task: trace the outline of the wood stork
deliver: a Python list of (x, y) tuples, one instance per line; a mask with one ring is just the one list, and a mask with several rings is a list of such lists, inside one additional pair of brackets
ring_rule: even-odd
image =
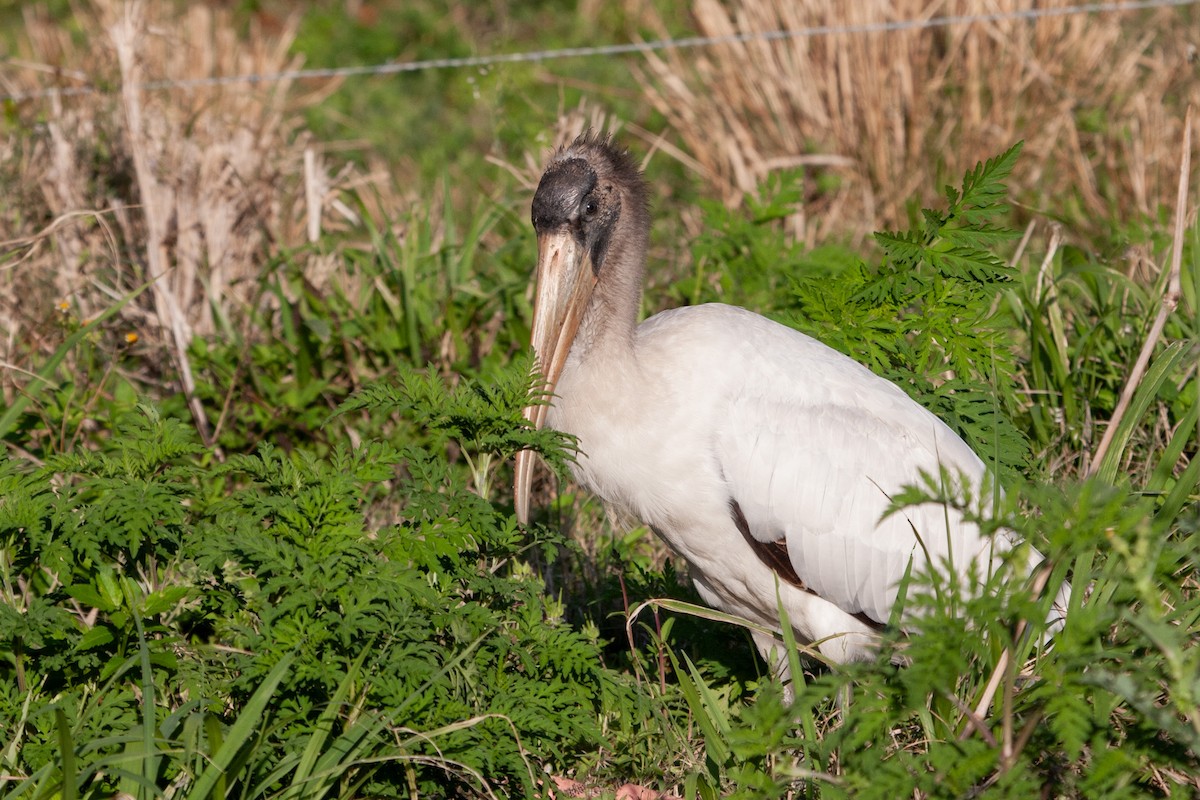
[[(800, 640), (816, 645), (825, 658), (838, 662), (871, 657), (882, 624), (888, 621), (910, 558), (915, 571), (948, 558), (963, 575), (974, 558), (990, 566), (995, 542), (951, 508), (930, 502), (883, 519), (893, 493), (942, 470), (978, 487), (986, 475), (982, 461), (952, 430), (890, 382), (802, 333), (735, 306), (711, 304), (667, 310), (637, 325), (650, 224), (646, 182), (629, 154), (606, 137), (586, 133), (551, 157), (531, 204), (538, 249), (532, 343), (553, 404), (531, 405), (524, 413), (534, 427), (548, 426), (577, 436), (580, 452), (573, 469), (578, 481), (597, 496), (648, 524), (689, 566), (690, 576), (704, 602), (778, 631), (780, 600)], [(533, 455), (526, 450), (517, 455), (515, 501), (518, 518), (527, 522)], [(777, 669), (783, 664), (771, 636), (755, 634), (756, 646)]]

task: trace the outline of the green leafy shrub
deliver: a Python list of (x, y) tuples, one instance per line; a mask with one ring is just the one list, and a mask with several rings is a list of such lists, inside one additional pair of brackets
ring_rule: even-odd
[[(327, 459), (266, 446), (217, 464), (180, 424), (145, 407), (122, 423), (103, 451), (59, 455), (32, 472), (7, 459), (0, 475), (5, 500), (0, 503), (6, 590), (0, 637), (3, 728), (17, 732), (6, 750), (10, 773), (32, 775), (63, 764), (60, 715), (83, 750), (71, 753), (77, 764), (111, 757), (140, 724), (138, 698), (148, 691), (131, 667), (145, 653), (145, 676), (162, 702), (149, 710), (151, 731), (168, 746), (174, 720), (187, 709), (231, 725), (269, 681), (273, 688), (261, 712), (276, 720), (258, 747), (288, 751), (312, 732), (353, 673), (357, 705), (372, 708), (389, 729), (429, 733), (409, 738), (403, 752), (426, 762), (408, 778), (385, 764), (370, 791), (388, 795), (413, 781), (435, 797), (449, 784), (479, 776), (532, 789), (529, 754), (555, 764), (599, 743), (598, 712), (619, 680), (601, 667), (598, 642), (565, 623), (563, 611), (523, 560), (530, 547), (555, 549), (559, 543), (543, 529), (534, 541), (516, 527), (508, 506), (495, 507), (486, 495), (491, 470), (518, 447), (537, 446), (559, 465), (564, 457), (555, 434), (525, 430), (519, 418), (529, 387), (526, 365), (516, 365), (499, 384), (448, 389), (440, 380), (408, 375), (399, 387), (372, 389), (346, 406), (345, 414), (386, 405), (428, 432), (427, 445), (335, 447)], [(365, 516), (368, 495), (378, 485), (390, 487), (398, 517), (394, 524), (370, 527)], [(81, 789), (102, 794), (115, 784), (96, 764)], [(187, 782), (187, 764), (163, 763), (155, 779)], [(473, 469), (457, 468), (446, 459), (451, 440), (470, 457)], [(349, 730), (348, 708), (335, 712), (336, 730)], [(89, 752), (86, 742), (110, 742)]]

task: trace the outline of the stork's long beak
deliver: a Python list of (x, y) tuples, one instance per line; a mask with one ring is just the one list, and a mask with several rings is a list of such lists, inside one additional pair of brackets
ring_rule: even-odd
[[(532, 343), (536, 358), (536, 368), (545, 382), (541, 387), (542, 402), (529, 405), (524, 410), (524, 417), (538, 430), (544, 425), (551, 398), (597, 281), (587, 251), (566, 228), (558, 230), (539, 234)], [(516, 514), (521, 523), (528, 523), (530, 494), (535, 453), (525, 449), (516, 454), (514, 496)]]

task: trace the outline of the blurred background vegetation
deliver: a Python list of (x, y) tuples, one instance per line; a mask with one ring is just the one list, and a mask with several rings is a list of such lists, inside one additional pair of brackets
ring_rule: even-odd
[[(1186, 543), (1196, 527), (1198, 294), (1195, 159), (1181, 175), (1185, 110), (1200, 101), (1200, 12), (1190, 6), (817, 36), (386, 75), (195, 83), (213, 78), (786, 29), (841, 28), (951, 16), (1068, 8), (1070, 3), (780, 0), (436, 3), (417, 0), (0, 3), (0, 309), (0, 590), (0, 773), (22, 795), (527, 796), (566, 776), (610, 790), (626, 779), (691, 796), (1025, 796), (1049, 786), (1063, 796), (1187, 796), (1198, 787), (1195, 555)], [(694, 600), (668, 553), (643, 529), (615, 526), (566, 480), (542, 486), (542, 525), (520, 533), (511, 518), (508, 456), (533, 445), (561, 464), (562, 441), (520, 438), (534, 247), (527, 208), (547, 153), (588, 127), (612, 130), (642, 159), (654, 191), (655, 229), (644, 311), (713, 300), (741, 304), (812, 333), (896, 379), (965, 434), (1004, 440), (1014, 519), (1101, 598), (1038, 675), (1079, 702), (1027, 691), (982, 722), (971, 716), (999, 654), (980, 644), (948, 697), (928, 689), (929, 670), (810, 668), (811, 689), (785, 710), (740, 630), (660, 608), (626, 634), (624, 614), (644, 599)], [(924, 208), (946, 210), (945, 186), (1020, 140), (1026, 142), (1008, 182), (1010, 203), (989, 219), (1005, 271), (984, 282), (931, 281), (905, 303), (864, 303), (860, 282), (896, 267), (870, 234), (891, 229), (938, 237)], [(922, 653), (963, 650), (948, 627)], [(1005, 605), (976, 609), (980, 620), (1021, 613)], [(873, 746), (890, 779), (871, 785)], [(831, 701), (853, 684), (858, 705)], [(1177, 217), (1180, 178), (1192, 191)]]

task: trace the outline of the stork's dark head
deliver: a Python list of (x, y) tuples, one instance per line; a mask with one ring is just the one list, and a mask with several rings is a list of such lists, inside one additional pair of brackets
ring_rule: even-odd
[(613, 143), (610, 137), (596, 135), (589, 131), (580, 136), (570, 145), (559, 150), (548, 165), (542, 177), (532, 203), (532, 222), (540, 241), (543, 235), (567, 231), (590, 259), (593, 273), (598, 277), (619, 222), (624, 214), (627, 230), (636, 231), (648, 227), (647, 193), (643, 177), (629, 152)]
[[(532, 341), (547, 396), (553, 392), (594, 294), (608, 316), (599, 327), (620, 316), (631, 334), (636, 315), (649, 226), (647, 190), (641, 173), (629, 152), (615, 145), (610, 138), (588, 132), (554, 154), (542, 177), (532, 202), (532, 221), (537, 237), (538, 253)], [(527, 450), (517, 455), (516, 508), (519, 519), (527, 519), (533, 454)], [(527, 407), (525, 417), (536, 427), (542, 427), (548, 407), (543, 403)]]

